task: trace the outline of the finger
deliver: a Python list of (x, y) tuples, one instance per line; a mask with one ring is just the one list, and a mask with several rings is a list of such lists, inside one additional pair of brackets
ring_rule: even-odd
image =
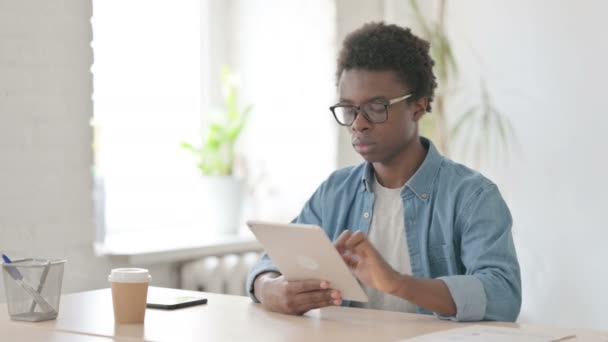
[(348, 252), (342, 256), (346, 264), (351, 268), (356, 268), (359, 259), (354, 255), (353, 255), (349, 252)]
[(301, 293), (297, 294), (292, 297), (291, 303), (297, 305), (303, 305), (307, 303), (314, 302), (319, 302), (327, 300), (334, 300), (341, 301), (342, 299), (340, 291), (335, 289), (327, 289), (325, 290), (319, 290)]
[(352, 234), (353, 233), (345, 229), (339, 236), (334, 243), (335, 246), (337, 250), (341, 253), (343, 253), (345, 248), (345, 242), (349, 239)]
[(337, 299), (334, 299), (330, 300), (324, 300), (316, 302), (312, 302), (304, 303), (297, 308), (299, 314), (303, 314), (307, 312), (308, 311), (320, 308), (331, 306), (341, 305), (342, 304), (342, 300), (341, 299), (335, 300)]
[(364, 248), (368, 244), (368, 240), (364, 233), (359, 231), (353, 234), (352, 235), (345, 243), (345, 248), (354, 251), (360, 251), (362, 247)]
[(342, 257), (345, 262), (345, 263), (349, 264), (353, 262), (354, 256), (350, 251), (346, 251), (343, 255), (342, 253)]
[(317, 290), (313, 291), (300, 293), (288, 297), (284, 307), (283, 312), (295, 314), (301, 314), (309, 310), (314, 308), (328, 305), (334, 301), (342, 301), (336, 290)]
[(317, 280), (303, 280), (299, 281), (289, 281), (287, 285), (287, 292), (290, 294), (295, 294), (312, 291), (318, 290), (327, 289), (329, 285), (327, 281)]
[(351, 251), (354, 256), (357, 257), (366, 257), (372, 254), (371, 251), (372, 253), (373, 246), (367, 241), (362, 241), (353, 247)]
[(336, 290), (319, 290), (315, 291), (307, 292), (297, 294), (293, 296), (291, 300), (291, 304), (298, 307), (312, 302), (318, 302), (336, 299), (339, 298)]

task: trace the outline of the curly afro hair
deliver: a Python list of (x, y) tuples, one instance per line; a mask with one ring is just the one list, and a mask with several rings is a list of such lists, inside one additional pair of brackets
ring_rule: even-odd
[(388, 25), (383, 22), (374, 22), (366, 24), (349, 34), (345, 39), (338, 58), (338, 64), (336, 78), (338, 83), (343, 71), (353, 69), (380, 70), (392, 70), (396, 72), (400, 80), (410, 87), (413, 93), (412, 100), (414, 101), (422, 97), (428, 97), (427, 112), (431, 112), (431, 103), (434, 97), (434, 91), (437, 86), (436, 78), (432, 70), (434, 62), (429, 53), (430, 43), (414, 35), (409, 28), (405, 28), (392, 24)]

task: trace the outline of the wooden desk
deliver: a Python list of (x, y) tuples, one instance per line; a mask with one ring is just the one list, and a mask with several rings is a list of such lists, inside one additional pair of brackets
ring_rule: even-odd
[(36, 342), (42, 341), (49, 342), (80, 342), (84, 341), (99, 342), (109, 342), (113, 340), (113, 338), (96, 336), (88, 336), (81, 334), (64, 332), (53, 330), (35, 328), (22, 324), (16, 324), (4, 320), (0, 322), (0, 333), (2, 341)]
[[(145, 325), (114, 325), (111, 294), (109, 289), (63, 295), (57, 320), (37, 323), (15, 322), (9, 320), (5, 304), (0, 305), (0, 327), (8, 326), (18, 332), (23, 332), (25, 327), (29, 333), (35, 334), (37, 329), (57, 333), (85, 334), (89, 337), (111, 337), (130, 340), (165, 341), (331, 341), (394, 341), (405, 338), (452, 328), (462, 327), (468, 324), (440, 320), (432, 316), (352, 308), (333, 307), (312, 311), (301, 317), (284, 315), (265, 311), (260, 305), (254, 304), (246, 297), (222, 295), (207, 293), (203, 294), (209, 299), (209, 304), (170, 311), (151, 309), (147, 309)], [(571, 341), (608, 341), (608, 333), (557, 329), (525, 325), (520, 326), (541, 331), (562, 331), (566, 334), (576, 334), (577, 338)], [(150, 291), (179, 294), (194, 294), (190, 291), (151, 287)], [(485, 322), (480, 324), (515, 327), (521, 325), (510, 323)]]

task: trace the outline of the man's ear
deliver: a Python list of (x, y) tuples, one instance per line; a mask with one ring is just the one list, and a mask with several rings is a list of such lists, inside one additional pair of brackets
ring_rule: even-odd
[(413, 120), (417, 122), (421, 119), (426, 112), (426, 109), (428, 105), (428, 98), (426, 97), (422, 97), (420, 98), (414, 102), (414, 111)]

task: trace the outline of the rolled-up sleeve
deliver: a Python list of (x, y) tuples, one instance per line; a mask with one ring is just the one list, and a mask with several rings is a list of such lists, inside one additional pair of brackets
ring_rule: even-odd
[(457, 311), (456, 317), (446, 317), (453, 320), (464, 321), (492, 320), (497, 321), (515, 321), (519, 315), (521, 304), (521, 282), (520, 269), (511, 232), (512, 222), (511, 214), (496, 185), (490, 183), (479, 189), (459, 216), (456, 223), (461, 237), (461, 260), (465, 270), (465, 274), (451, 276), (439, 277), (447, 286), (456, 305)]
[(438, 279), (443, 281), (447, 286), (452, 297), (456, 305), (457, 313), (455, 317), (444, 317), (440, 316), (440, 318), (456, 320), (457, 321), (478, 321), (483, 320), (487, 304), (487, 300), (484, 289), (483, 283), (476, 276), (463, 275), (459, 276), (453, 276), (439, 277)]
[(259, 300), (255, 297), (254, 292), (254, 283), (256, 278), (260, 275), (267, 272), (275, 272), (280, 273), (277, 267), (273, 264), (272, 260), (265, 253), (260, 260), (255, 264), (249, 272), (247, 276), (246, 285), (247, 291), (250, 297), (254, 302), (259, 303)]

